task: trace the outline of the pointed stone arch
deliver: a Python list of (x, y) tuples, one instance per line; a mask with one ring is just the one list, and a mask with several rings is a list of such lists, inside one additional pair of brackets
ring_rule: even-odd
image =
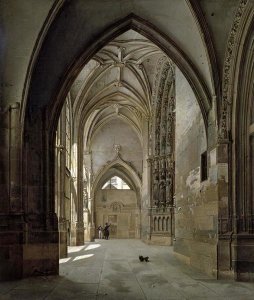
[(92, 194), (93, 196), (95, 192), (100, 183), (100, 182), (103, 177), (110, 169), (115, 167), (120, 166), (124, 169), (123, 173), (125, 173), (132, 183), (132, 187), (138, 192), (140, 191), (142, 185), (140, 177), (136, 171), (130, 164), (126, 162), (121, 158), (120, 154), (118, 154), (114, 159), (104, 166), (98, 171), (92, 186)]
[[(97, 215), (96, 205), (97, 201), (97, 192), (101, 189), (103, 184), (111, 178), (115, 176), (119, 177), (127, 183), (132, 191), (134, 192), (136, 201), (136, 208), (135, 206), (136, 214), (138, 210), (138, 218), (140, 218), (141, 202), (141, 188), (142, 184), (141, 179), (139, 175), (133, 167), (122, 159), (119, 152), (114, 159), (102, 167), (97, 173), (93, 182), (91, 192), (91, 217), (90, 224), (96, 223)], [(116, 203), (112, 203), (110, 207), (114, 213), (121, 213), (121, 209), (126, 205), (118, 200)], [(90, 229), (91, 234), (89, 239), (93, 240), (93, 229)], [(113, 205), (117, 205), (117, 210), (115, 206)], [(105, 215), (108, 215), (107, 211)], [(138, 232), (138, 237), (140, 234)], [(121, 208), (119, 206), (120, 203)]]
[[(23, 176), (25, 186), (29, 186), (30, 175), (26, 171), (27, 169), (28, 157), (36, 162), (41, 171), (37, 179), (40, 183), (40, 187), (38, 193), (40, 198), (39, 202), (43, 202), (47, 198), (46, 204), (38, 204), (46, 209), (46, 214), (52, 215), (54, 209), (53, 198), (54, 192), (53, 185), (54, 171), (53, 173), (54, 157), (53, 151), (55, 136), (55, 131), (62, 106), (66, 98), (68, 92), (75, 78), (83, 67), (95, 54), (100, 49), (111, 40), (127, 30), (132, 29), (142, 34), (154, 43), (169, 56), (172, 60), (179, 68), (189, 82), (195, 94), (201, 109), (206, 127), (207, 123), (208, 113), (211, 107), (211, 97), (206, 86), (199, 73), (186, 54), (167, 36), (152, 24), (134, 14), (131, 14), (103, 30), (94, 43), (90, 44), (82, 53), (75, 57), (72, 62), (66, 62), (64, 76), (58, 80), (58, 87), (50, 94), (50, 88), (48, 91), (42, 90), (41, 93), (37, 90), (37, 86), (43, 88), (42, 82), (46, 67), (43, 57), (45, 49), (42, 47), (41, 54), (43, 56), (38, 55), (38, 60), (31, 79), (31, 83), (27, 99), (27, 104), (23, 107), (24, 123), (23, 156)], [(81, 153), (78, 157), (78, 164), (82, 165)], [(36, 157), (35, 153), (39, 153), (40, 158)], [(82, 137), (78, 143), (83, 144)], [(44, 72), (40, 71), (43, 65)], [(26, 190), (23, 195), (27, 195)]]
[[(105, 29), (96, 40), (96, 41), (89, 46), (70, 63), (68, 70), (63, 79), (59, 82), (57, 91), (49, 98), (42, 100), (39, 106), (47, 107), (48, 122), (54, 131), (59, 115), (63, 103), (74, 79), (84, 66), (96, 53), (99, 50), (110, 41), (122, 33), (130, 29), (132, 29), (140, 33), (150, 40), (168, 55), (185, 76), (194, 92), (201, 109), (206, 126), (207, 124), (208, 113), (212, 104), (212, 98), (206, 85), (194, 65), (188, 57), (173, 40), (172, 40), (152, 24), (132, 13), (126, 17)], [(31, 87), (29, 91), (27, 105), (22, 108), (26, 111), (23, 114), (25, 122), (28, 114), (30, 117), (30, 122), (35, 120), (30, 114), (38, 115), (36, 113), (39, 107), (34, 102), (36, 98), (40, 97), (37, 92), (33, 91), (33, 85), (37, 78), (41, 73), (34, 72), (31, 81)], [(40, 64), (40, 56), (38, 55), (37, 65)]]
[[(54, 149), (55, 133), (61, 109), (72, 84), (74, 80), (84, 66), (95, 54), (102, 47), (120, 34), (130, 29), (136, 30), (154, 43), (172, 59), (182, 72), (190, 84), (196, 96), (201, 109), (206, 126), (211, 103), (211, 95), (203, 78), (197, 68), (188, 56), (174, 41), (152, 24), (133, 14), (129, 15), (110, 25), (110, 21), (98, 27), (92, 38), (96, 41), (92, 43), (84, 33), (82, 42), (73, 51), (71, 56), (59, 55), (60, 65), (58, 69), (51, 72), (50, 60), (45, 59), (49, 56), (61, 54), (53, 51), (57, 42), (53, 37), (57, 30), (58, 18), (62, 18), (59, 27), (63, 19), (65, 4), (63, 4), (63, 10), (59, 11), (56, 18), (52, 23), (44, 39), (40, 44), (29, 76), (27, 83), (25, 101), (21, 113), (24, 125), (22, 144), (22, 182), (24, 186), (22, 193), (23, 205), (25, 209), (26, 222), (38, 231), (38, 245), (48, 244), (54, 247), (55, 255), (52, 259), (54, 266), (48, 267), (58, 273), (58, 258), (57, 254), (58, 240), (58, 231), (54, 203)], [(47, 256), (47, 251), (43, 248), (39, 269), (44, 271), (43, 258)], [(30, 275), (33, 271), (29, 264), (26, 264), (24, 258), (24, 273)], [(78, 155), (78, 165), (82, 167), (82, 154), (81, 151)], [(80, 210), (78, 218), (82, 218), (82, 202), (78, 203)], [(82, 189), (79, 185), (77, 193), (82, 194)], [(32, 237), (26, 244), (33, 245)], [(82, 182), (82, 178), (77, 178), (78, 183)], [(78, 142), (83, 145), (83, 137)]]

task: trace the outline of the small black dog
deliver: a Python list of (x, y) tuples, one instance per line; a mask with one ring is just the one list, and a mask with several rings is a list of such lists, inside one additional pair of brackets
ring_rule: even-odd
[(148, 257), (144, 257), (140, 255), (139, 258), (139, 259), (142, 263), (144, 261), (149, 262), (149, 257), (147, 256)]

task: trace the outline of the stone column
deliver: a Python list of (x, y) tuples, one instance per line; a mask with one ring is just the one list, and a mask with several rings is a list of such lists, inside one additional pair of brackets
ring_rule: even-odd
[[(73, 156), (74, 160), (73, 168), (73, 172), (75, 175), (73, 179), (71, 198), (71, 219), (72, 217), (71, 224), (71, 246), (77, 246), (84, 245), (84, 222), (83, 189), (83, 158), (82, 141), (74, 150)], [(77, 145), (77, 140), (74, 140), (73, 143)]]
[(84, 245), (84, 230), (83, 209), (83, 146), (82, 141), (78, 147), (78, 154), (77, 175), (78, 178), (77, 183), (77, 220), (75, 225), (76, 235), (76, 244), (77, 246), (82, 245)]
[[(19, 104), (16, 103), (1, 110), (0, 127), (1, 141), (0, 156), (1, 172), (0, 181), (1, 193), (0, 244), (0, 280), (11, 280), (34, 275), (39, 275), (58, 274), (59, 262), (57, 220), (54, 211), (54, 183), (53, 179), (55, 154), (53, 144), (50, 145), (46, 129), (45, 122), (44, 113), (38, 113), (34, 119), (27, 120), (26, 128), (21, 138), (21, 131)], [(21, 169), (22, 171), (22, 182), (21, 179)]]
[(10, 134), (9, 143), (10, 141), (9, 150), (9, 161), (10, 159), (9, 168), (10, 192), (10, 209), (13, 213), (22, 211), (21, 192), (21, 168), (20, 164), (21, 164), (20, 158), (21, 130), (19, 122), (20, 106), (18, 102), (10, 106), (9, 114)]
[(24, 187), (23, 192), (23, 196), (25, 215), (25, 219), (27, 231), (23, 240), (23, 272), (22, 277), (38, 275), (58, 274), (59, 268), (59, 238), (57, 217), (55, 213), (54, 175), (55, 147), (55, 143), (47, 130), (47, 122), (45, 112), (42, 108), (42, 110), (34, 111), (30, 118), (27, 117), (24, 131), (23, 158), (22, 156), (23, 166), (22, 170), (23, 178), (22, 183)]
[(234, 229), (233, 218), (233, 209), (230, 195), (229, 194), (228, 168), (229, 154), (229, 142), (225, 140), (226, 141), (219, 141), (217, 148), (213, 151), (216, 151), (216, 163), (218, 195), (218, 278), (233, 278), (232, 261), (233, 257), (232, 248), (232, 238)]
[(143, 166), (142, 175), (143, 173), (142, 180), (142, 190), (137, 189), (137, 197), (141, 200), (137, 202), (140, 203), (140, 207), (137, 208), (140, 210), (140, 233), (141, 239), (146, 240), (150, 240), (150, 214), (149, 214), (151, 186), (150, 178), (151, 174), (151, 167), (149, 163), (149, 159), (147, 160), (149, 154), (150, 148), (150, 143), (149, 130), (151, 118), (147, 117), (143, 119)]
[[(226, 140), (219, 141), (217, 148), (217, 180), (219, 204), (218, 209), (218, 278), (228, 278), (237, 280), (252, 281), (254, 280), (253, 272), (254, 273), (254, 234), (246, 228), (247, 222), (249, 215), (249, 210), (245, 211), (241, 209), (244, 200), (244, 195), (240, 196), (239, 187), (233, 180), (237, 175), (232, 173), (231, 164), (228, 163), (232, 161), (231, 153), (232, 147), (231, 141)], [(238, 172), (237, 177), (245, 176), (247, 175), (240, 172), (246, 172), (246, 170), (235, 170)], [(236, 185), (234, 190), (235, 183)]]
[(55, 176), (56, 182), (55, 186), (56, 188), (55, 194), (57, 202), (54, 204), (57, 205), (56, 209), (58, 216), (59, 240), (59, 252), (60, 258), (67, 257), (67, 230), (66, 225), (65, 202), (65, 187), (66, 165), (66, 120), (65, 115), (66, 117), (65, 107), (64, 107), (60, 116), (58, 127), (57, 138), (58, 136), (56, 148), (57, 153), (56, 172)]
[(95, 210), (94, 203), (95, 199), (91, 197), (90, 197), (88, 201), (88, 231), (89, 241), (94, 241), (95, 237), (95, 227), (94, 218)]
[(86, 221), (86, 230), (85, 235), (87, 240), (90, 241), (94, 241), (95, 235), (95, 221), (94, 223), (95, 209), (94, 204), (95, 198), (94, 200), (95, 195), (92, 193), (93, 175), (92, 154), (92, 152), (86, 151), (84, 151), (83, 162), (83, 175), (85, 179), (86, 177), (86, 182), (87, 202), (87, 206), (84, 211), (84, 217)]
[(19, 123), (20, 106), (18, 102), (5, 107), (0, 107), (0, 182), (1, 201), (0, 206), (0, 280), (11, 280), (17, 278), (21, 278), (23, 274), (23, 243), (25, 238), (26, 226), (24, 220), (24, 212), (22, 202), (20, 181), (21, 175), (20, 145), (21, 143), (21, 127)]
[(66, 225), (65, 204), (65, 179), (66, 173), (65, 175), (66, 169), (65, 165), (66, 157), (66, 153), (64, 149), (60, 149), (58, 155), (60, 156), (59, 163), (60, 161), (59, 172), (59, 176), (58, 178), (60, 187), (59, 194), (59, 204), (58, 202), (59, 208), (58, 222), (59, 234), (59, 250), (60, 258), (68, 257), (67, 256), (67, 230)]
[(148, 204), (148, 228), (147, 239), (150, 240), (151, 240), (152, 228), (152, 217), (151, 213), (152, 199), (153, 191), (152, 186), (153, 188), (152, 181), (153, 160), (152, 158), (148, 158), (147, 161), (147, 169), (148, 179), (147, 177), (148, 184), (147, 188)]
[(72, 181), (71, 198), (71, 234), (70, 245), (72, 246), (76, 246), (76, 232), (77, 216), (77, 212), (78, 208), (77, 203), (78, 202), (77, 197), (77, 179), (76, 177), (72, 177)]

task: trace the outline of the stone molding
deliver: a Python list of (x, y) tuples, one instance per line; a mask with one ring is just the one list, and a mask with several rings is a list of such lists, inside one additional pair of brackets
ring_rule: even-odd
[(231, 129), (231, 115), (232, 97), (233, 89), (232, 91), (234, 77), (235, 61), (237, 57), (236, 53), (237, 53), (239, 47), (238, 43), (241, 33), (241, 24), (242, 20), (248, 0), (241, 0), (235, 15), (235, 17), (228, 39), (226, 54), (224, 62), (223, 74), (222, 85), (223, 83), (222, 102), (220, 112), (219, 132), (218, 139), (218, 143), (229, 143), (230, 138), (229, 133)]

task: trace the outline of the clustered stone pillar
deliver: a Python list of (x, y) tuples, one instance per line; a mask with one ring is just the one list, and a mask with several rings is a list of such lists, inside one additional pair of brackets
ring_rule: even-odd
[[(254, 265), (254, 257), (253, 253), (254, 245), (253, 224), (251, 210), (246, 204), (246, 194), (240, 193), (247, 188), (246, 180), (243, 188), (236, 183), (235, 193), (233, 195), (228, 185), (234, 176), (234, 174), (229, 173), (233, 170), (228, 169), (228, 163), (232, 157), (231, 158), (232, 143), (226, 139), (222, 141), (219, 140), (217, 149), (218, 155), (218, 192), (219, 198), (218, 233), (218, 279), (229, 278), (237, 280), (249, 281), (253, 281)], [(245, 168), (245, 174), (240, 173), (243, 170), (239, 170), (235, 177), (244, 176), (248, 173)], [(231, 187), (234, 185), (231, 181)], [(240, 182), (243, 178), (241, 177)]]
[[(0, 226), (0, 280), (10, 280), (35, 275), (39, 275), (58, 274), (59, 263), (58, 246), (58, 237), (57, 220), (54, 211), (53, 200), (51, 204), (49, 198), (51, 186), (48, 185), (49, 178), (42, 177), (42, 169), (48, 168), (48, 164), (54, 160), (54, 153), (50, 152), (47, 136), (42, 134), (44, 125), (43, 118), (43, 113), (38, 113), (37, 119), (29, 119), (33, 124), (27, 124), (24, 135), (21, 133), (20, 116), (20, 105), (16, 103), (1, 109), (0, 127), (1, 137), (1, 156), (0, 160), (1, 166), (0, 187), (1, 185)], [(36, 128), (37, 135), (33, 134), (28, 128)]]
[(21, 195), (21, 184), (20, 180), (21, 176), (20, 157), (21, 133), (19, 123), (20, 106), (18, 102), (9, 106), (0, 108), (0, 138), (1, 142), (0, 149), (0, 185), (1, 195), (0, 212), (1, 216), (0, 221), (0, 280), (7, 280), (22, 277), (23, 269), (23, 244), (25, 240), (26, 226), (24, 219), (24, 214)]
[(87, 241), (93, 241), (95, 237), (95, 233), (94, 216), (95, 213), (94, 208), (94, 201), (92, 193), (93, 175), (92, 157), (92, 153), (88, 151), (85, 151), (82, 148), (82, 153), (84, 151), (83, 160), (83, 175), (84, 179), (83, 184), (83, 215), (85, 230), (85, 237)]
[(77, 188), (77, 202), (78, 200), (77, 207), (77, 212), (76, 210), (77, 217), (75, 227), (76, 242), (76, 246), (83, 245), (84, 245), (84, 230), (83, 211), (83, 170), (82, 163), (83, 165), (83, 160), (79, 155), (78, 164), (78, 172), (77, 177), (78, 175)]
[(57, 200), (56, 206), (57, 204), (58, 217), (59, 239), (59, 252), (60, 258), (68, 257), (67, 256), (67, 231), (66, 227), (65, 208), (65, 197), (64, 193), (65, 187), (65, 153), (64, 149), (62, 145), (58, 145), (60, 146), (57, 146), (57, 159), (59, 164), (57, 164), (57, 174), (55, 174), (57, 181), (56, 189), (57, 187), (56, 193)]
[(9, 158), (10, 164), (9, 162), (10, 170), (9, 168), (10, 191), (10, 208), (12, 212), (17, 212), (21, 211), (22, 207), (21, 196), (21, 173), (20, 158), (21, 132), (19, 124), (19, 119), (20, 107), (19, 103), (14, 103), (16, 104), (11, 105), (9, 111), (10, 136), (9, 141)]
[(218, 203), (218, 276), (222, 278), (225, 277), (232, 277), (232, 243), (233, 227), (231, 211), (231, 205), (229, 196), (228, 183), (225, 179), (225, 176), (220, 176), (220, 172), (221, 167), (228, 168), (228, 161), (229, 145), (227, 141), (218, 143), (216, 151), (217, 155), (217, 169), (218, 177), (217, 181), (219, 202)]
[(23, 242), (23, 277), (34, 275), (41, 275), (58, 274), (59, 268), (59, 237), (57, 216), (55, 212), (54, 175), (55, 147), (55, 141), (49, 137), (47, 130), (45, 112), (43, 109), (34, 112), (33, 118), (26, 121), (24, 133), (23, 150), (23, 155), (22, 159), (23, 165), (22, 171), (23, 175), (23, 191), (22, 195), (24, 211), (24, 216), (27, 230)]

